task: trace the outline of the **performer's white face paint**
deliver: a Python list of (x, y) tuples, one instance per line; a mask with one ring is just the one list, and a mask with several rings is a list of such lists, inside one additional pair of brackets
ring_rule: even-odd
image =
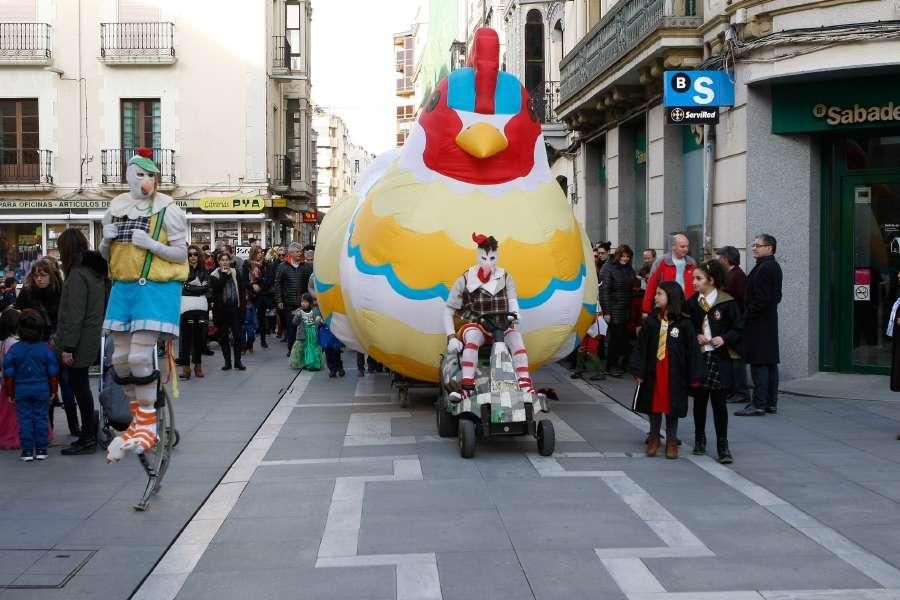
[(128, 184), (133, 198), (142, 200), (151, 198), (156, 186), (156, 181), (154, 175), (147, 172), (135, 164), (132, 164), (127, 166), (126, 175), (126, 180)]
[(483, 273), (493, 273), (496, 268), (498, 257), (498, 251), (479, 248), (478, 251), (478, 264)]

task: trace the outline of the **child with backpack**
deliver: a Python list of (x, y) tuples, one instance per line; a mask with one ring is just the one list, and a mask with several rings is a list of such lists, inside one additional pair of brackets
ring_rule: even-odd
[(15, 404), (19, 427), (20, 444), (22, 449), (21, 460), (28, 462), (35, 460), (44, 460), (48, 457), (49, 427), (48, 416), (50, 399), (57, 395), (59, 368), (56, 356), (47, 343), (41, 339), (45, 319), (34, 309), (26, 309), (19, 317), (18, 337), (20, 341), (13, 346), (4, 358), (4, 379), (6, 395)]
[(329, 378), (344, 377), (346, 373), (343, 367), (342, 358), (343, 343), (334, 335), (327, 324), (323, 323), (319, 326), (318, 335), (319, 343), (323, 349), (326, 357), (326, 362), (329, 372)]

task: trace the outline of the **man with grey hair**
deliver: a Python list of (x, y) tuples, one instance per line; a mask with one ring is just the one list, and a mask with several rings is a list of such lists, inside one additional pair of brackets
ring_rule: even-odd
[(277, 266), (273, 288), (276, 305), (282, 316), (282, 321), (285, 327), (285, 340), (288, 346), (287, 351), (288, 357), (296, 338), (296, 326), (292, 325), (291, 314), (299, 306), (301, 294), (307, 293), (313, 265), (305, 263), (302, 247), (299, 243), (294, 242), (289, 245), (286, 259)]
[(642, 306), (642, 312), (645, 317), (654, 309), (654, 299), (659, 283), (665, 281), (675, 281), (683, 288), (686, 298), (690, 298), (694, 294), (693, 283), (693, 273), (696, 263), (693, 258), (688, 255), (690, 248), (690, 241), (684, 233), (674, 233), (671, 237), (671, 251), (658, 258), (652, 269), (644, 295)]

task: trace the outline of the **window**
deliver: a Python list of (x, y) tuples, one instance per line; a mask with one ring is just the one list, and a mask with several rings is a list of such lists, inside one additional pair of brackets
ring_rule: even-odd
[(526, 89), (533, 100), (543, 121), (544, 87), (544, 26), (542, 16), (540, 11), (533, 9), (527, 13), (525, 29), (525, 66), (524, 81)]
[(286, 16), (285, 20), (286, 26), (286, 35), (290, 48), (290, 70), (301, 70), (300, 55), (302, 46), (301, 41), (301, 6), (295, 1), (288, 0), (285, 6), (286, 10)]
[(0, 99), (0, 181), (7, 183), (17, 183), (36, 182), (40, 180), (38, 105), (37, 99)]
[(396, 106), (396, 116), (398, 121), (403, 121), (412, 120), (414, 117), (414, 105)]
[(144, 147), (155, 149), (161, 148), (161, 108), (159, 99), (130, 99), (121, 101), (121, 146), (124, 151), (123, 161), (132, 156), (135, 148)]
[(302, 180), (303, 128), (303, 112), (300, 107), (300, 99), (287, 99), (286, 124), (286, 153), (291, 161), (292, 167), (291, 180)]

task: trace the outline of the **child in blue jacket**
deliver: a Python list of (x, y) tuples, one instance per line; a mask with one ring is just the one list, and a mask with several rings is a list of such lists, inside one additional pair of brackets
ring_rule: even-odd
[(46, 459), (48, 443), (48, 416), (50, 399), (57, 394), (59, 368), (57, 359), (47, 342), (42, 341), (43, 317), (34, 309), (26, 309), (20, 314), (18, 334), (20, 341), (11, 348), (5, 358), (3, 371), (6, 395), (15, 404), (19, 424), (21, 459), (26, 462)]

